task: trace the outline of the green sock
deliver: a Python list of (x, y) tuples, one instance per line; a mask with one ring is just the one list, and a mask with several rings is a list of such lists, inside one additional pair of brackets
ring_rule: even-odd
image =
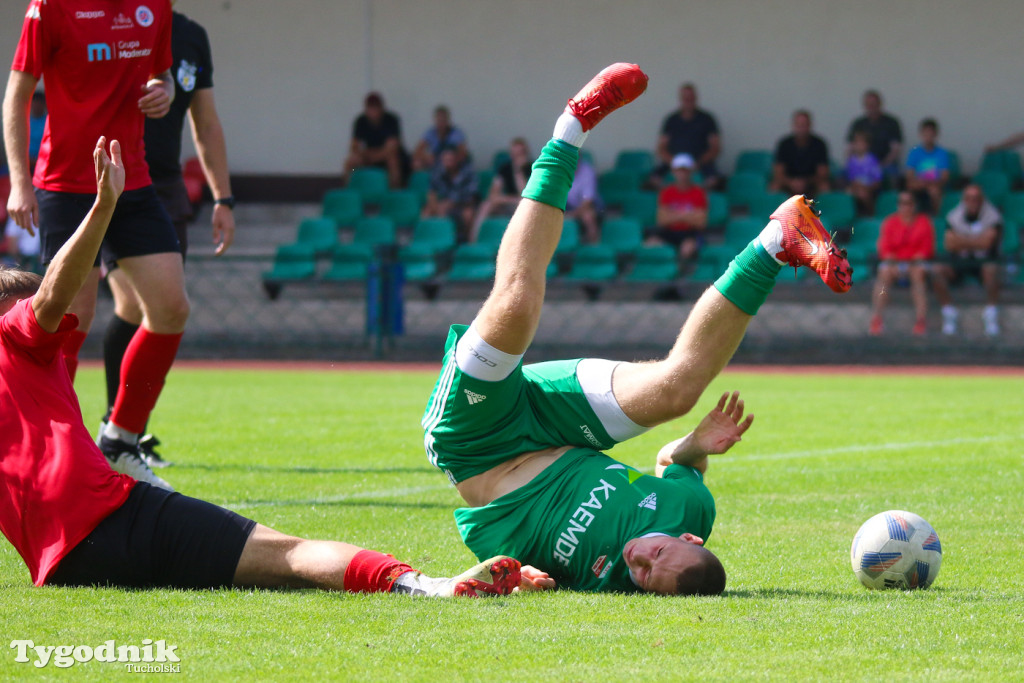
[(724, 296), (747, 314), (755, 315), (760, 307), (765, 302), (775, 283), (775, 278), (781, 270), (781, 265), (776, 262), (761, 245), (758, 239), (750, 241), (745, 249), (734, 258), (726, 271), (713, 285)]
[(579, 148), (557, 139), (551, 139), (543, 148), (540, 155), (533, 165), (530, 177), (521, 196), (558, 208), (564, 212), (569, 191), (573, 181), (579, 153)]

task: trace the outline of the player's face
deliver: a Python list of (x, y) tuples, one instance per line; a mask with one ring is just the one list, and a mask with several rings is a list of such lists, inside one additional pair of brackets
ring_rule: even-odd
[(672, 595), (678, 593), (678, 577), (683, 570), (696, 560), (702, 540), (687, 534), (690, 540), (667, 536), (658, 536), (632, 539), (626, 543), (623, 549), (623, 556), (635, 580), (643, 590), (666, 595)]

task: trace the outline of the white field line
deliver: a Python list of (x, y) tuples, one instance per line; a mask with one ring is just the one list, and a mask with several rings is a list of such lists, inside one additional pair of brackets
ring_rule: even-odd
[[(854, 445), (819, 449), (749, 455), (737, 455), (711, 456), (715, 463), (725, 463), (757, 461), (768, 461), (825, 457), (834, 455), (927, 448), (936, 448), (968, 444), (980, 444), (1011, 441), (1024, 441), (1024, 434), (1006, 434), (980, 437), (962, 437), (939, 440)], [(435, 485), (368, 490), (355, 493), (323, 496), (301, 500), (262, 500), (228, 503), (223, 506), (231, 509), (254, 507), (264, 507), (327, 504), (410, 496), (416, 494), (449, 490), (453, 488), (447, 483)], [(654, 467), (641, 467), (639, 471), (652, 472)], [(437, 476), (443, 476), (440, 471)]]

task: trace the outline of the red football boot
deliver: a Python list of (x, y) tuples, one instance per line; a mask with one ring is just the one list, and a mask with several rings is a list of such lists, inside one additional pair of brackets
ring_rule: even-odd
[(636, 64), (622, 63), (615, 63), (600, 71), (587, 85), (568, 101), (565, 111), (571, 114), (580, 121), (584, 132), (589, 131), (610, 113), (636, 99), (647, 89), (648, 77)]
[(457, 597), (481, 597), (510, 594), (512, 590), (520, 585), (521, 579), (521, 566), (519, 561), (505, 556), (498, 556), (481, 563), (464, 573), (451, 580), (451, 595)]
[(806, 266), (816, 271), (825, 283), (836, 293), (845, 293), (850, 289), (852, 282), (852, 268), (847, 260), (845, 251), (834, 246), (832, 238), (819, 220), (819, 214), (813, 207), (813, 201), (809, 201), (802, 195), (795, 195), (784, 202), (769, 217), (779, 221), (782, 227), (781, 250), (773, 256), (794, 267)]

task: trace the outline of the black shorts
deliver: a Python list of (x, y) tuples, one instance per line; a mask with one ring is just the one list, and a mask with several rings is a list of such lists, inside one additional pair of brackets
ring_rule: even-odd
[(674, 230), (663, 226), (656, 231), (656, 236), (668, 244), (678, 248), (684, 241), (691, 240), (695, 240), (699, 249), (703, 244), (703, 237), (702, 233), (692, 230)]
[(972, 278), (980, 282), (982, 278), (982, 268), (988, 264), (999, 265), (998, 254), (993, 251), (981, 257), (952, 255), (948, 254), (941, 260), (953, 269), (953, 279), (952, 284), (958, 285), (968, 278)]
[(209, 503), (139, 482), (132, 490), (124, 504), (105, 519), (81, 542), (62, 559), (46, 585), (82, 586), (101, 585), (132, 587), (218, 588), (231, 585), (243, 548), (256, 523), (233, 512)]
[(161, 202), (166, 210), (175, 229), (183, 258), (186, 256), (188, 247), (187, 227), (194, 217), (193, 207), (188, 195), (188, 191), (182, 178), (178, 177), (177, 179), (166, 181), (154, 181), (153, 186)]
[[(123, 192), (119, 199), (96, 262), (97, 267), (101, 259), (110, 267), (122, 258), (180, 251), (180, 245), (170, 218), (152, 186)], [(48, 191), (36, 188), (35, 192), (39, 206), (42, 263), (49, 263), (63, 245), (77, 229), (93, 205), (96, 195)]]

